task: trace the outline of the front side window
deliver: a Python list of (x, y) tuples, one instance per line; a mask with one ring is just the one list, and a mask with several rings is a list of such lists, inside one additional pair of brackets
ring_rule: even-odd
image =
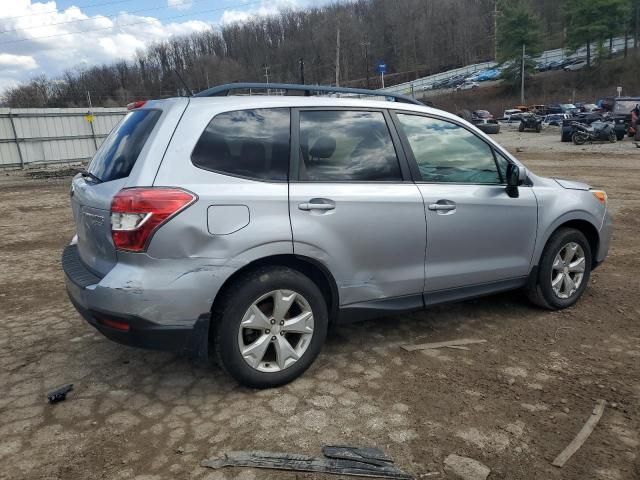
[(406, 114), (397, 114), (401, 127), (407, 138), (416, 160), (421, 177), (423, 182), (439, 183), (500, 184), (501, 179), (491, 147), (471, 132), (456, 124), (438, 119)]
[(226, 174), (260, 180), (286, 181), (288, 177), (290, 138), (290, 112), (288, 108), (276, 108), (235, 111), (222, 113), (213, 118), (199, 139), (192, 154), (192, 162), (197, 167)]
[(396, 152), (384, 116), (382, 112), (360, 111), (300, 111), (300, 181), (344, 182), (355, 181), (403, 181)]

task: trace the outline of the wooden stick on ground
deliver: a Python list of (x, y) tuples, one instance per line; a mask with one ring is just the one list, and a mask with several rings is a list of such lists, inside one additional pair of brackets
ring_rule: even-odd
[(413, 345), (402, 345), (401, 348), (409, 352), (417, 350), (435, 349), (439, 348), (455, 346), (459, 346), (471, 344), (485, 343), (487, 341), (483, 339), (460, 339), (458, 340), (432, 343)]
[(569, 459), (584, 443), (588, 438), (592, 432), (602, 416), (605, 408), (606, 402), (603, 400), (598, 400), (594, 408), (590, 417), (580, 431), (572, 441), (554, 460), (551, 464), (557, 467), (562, 467)]

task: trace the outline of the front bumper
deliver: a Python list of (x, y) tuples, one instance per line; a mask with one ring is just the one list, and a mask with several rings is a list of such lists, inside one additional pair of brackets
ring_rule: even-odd
[(203, 358), (207, 356), (210, 314), (203, 314), (193, 321), (186, 320), (177, 324), (161, 324), (139, 316), (106, 308), (95, 293), (101, 279), (86, 268), (79, 257), (77, 245), (69, 245), (63, 250), (62, 263), (68, 295), (73, 305), (83, 318), (109, 339), (130, 346), (148, 349), (177, 352)]
[(599, 246), (598, 251), (595, 258), (597, 265), (598, 265), (604, 261), (608, 254), (611, 239), (613, 231), (613, 219), (607, 207), (606, 213), (605, 211), (602, 225), (599, 232)]

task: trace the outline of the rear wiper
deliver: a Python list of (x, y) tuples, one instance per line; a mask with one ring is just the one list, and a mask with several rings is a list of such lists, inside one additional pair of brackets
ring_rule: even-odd
[(84, 177), (88, 177), (94, 181), (96, 183), (102, 183), (103, 181), (98, 177), (87, 170), (86, 169), (82, 169), (78, 172)]

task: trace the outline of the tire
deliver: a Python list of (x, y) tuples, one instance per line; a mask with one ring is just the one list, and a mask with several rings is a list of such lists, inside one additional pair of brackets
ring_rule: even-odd
[(524, 132), (525, 128), (524, 125), (525, 124), (521, 122), (518, 129), (519, 132)]
[(572, 136), (571, 133), (565, 133), (563, 130), (561, 133), (561, 142), (569, 142), (572, 140)]
[(575, 145), (583, 145), (586, 141), (586, 137), (579, 132), (575, 132), (572, 136), (572, 140)]
[(635, 133), (634, 136), (634, 140), (636, 141), (640, 141), (640, 128), (637, 128)]
[(609, 135), (609, 142), (612, 143), (616, 143), (617, 139), (618, 140), (617, 136), (615, 132), (611, 132)]
[[(328, 310), (324, 296), (316, 284), (306, 276), (298, 271), (287, 267), (262, 267), (244, 275), (225, 291), (214, 309), (212, 338), (219, 363), (225, 371), (241, 384), (254, 388), (273, 388), (290, 382), (306, 371), (319, 354), (326, 337), (328, 325)], [(286, 320), (306, 313), (311, 312), (311, 324), (307, 321), (297, 326), (307, 330), (311, 326), (312, 333), (278, 333)], [(275, 313), (275, 294), (281, 298), (290, 298), (292, 292), (297, 295), (281, 316)], [(247, 361), (240, 350), (255, 344), (257, 355), (247, 355)], [(260, 328), (241, 327), (241, 323), (250, 321), (248, 314)], [(265, 316), (252, 314), (258, 308)], [(291, 352), (301, 355), (296, 359), (291, 356)], [(273, 317), (285, 319), (277, 322)], [(260, 338), (265, 340), (259, 345)], [(249, 365), (251, 360), (255, 365)]]
[[(536, 305), (546, 309), (555, 310), (563, 309), (574, 305), (582, 295), (588, 284), (592, 265), (592, 254), (590, 246), (583, 233), (575, 229), (563, 227), (557, 230), (549, 239), (541, 257), (538, 268), (537, 277), (534, 284), (527, 287), (526, 293), (530, 301)], [(574, 259), (578, 258), (581, 249), (584, 259), (584, 270), (577, 289), (564, 298), (555, 292), (552, 282), (552, 275), (558, 278), (558, 268), (553, 266), (556, 258), (564, 249), (568, 245), (578, 245), (579, 249)], [(560, 283), (560, 289), (569, 287), (563, 279)], [(578, 272), (574, 272), (571, 281), (576, 280)], [(569, 266), (575, 262), (570, 259)]]
[(536, 132), (539, 133), (540, 133), (542, 129), (540, 124), (539, 124), (537, 125), (536, 126)]

